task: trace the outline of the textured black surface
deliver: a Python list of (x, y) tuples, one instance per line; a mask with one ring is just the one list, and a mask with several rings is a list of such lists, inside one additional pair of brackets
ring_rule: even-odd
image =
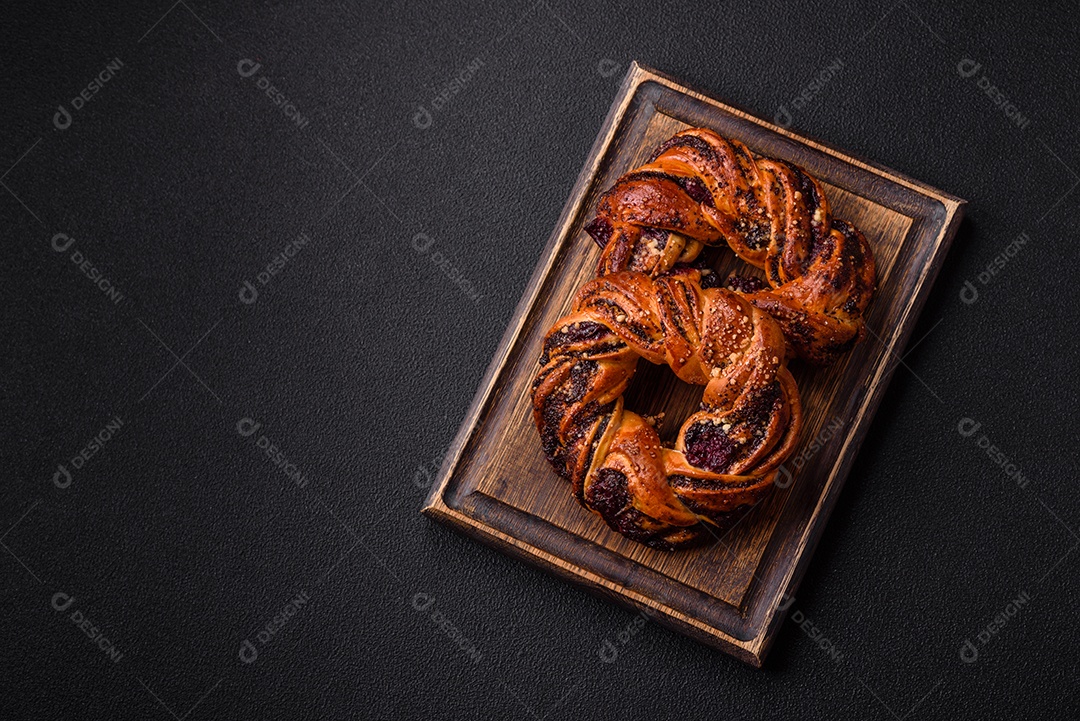
[[(963, 11), (917, 0), (868, 4), (510, 2), (467, 7), (329, 3), (308, 6), (163, 0), (121, 10), (82, 3), (5, 5), (0, 210), (4, 231), (3, 459), (0, 657), (0, 718), (253, 718), (439, 717), (1002, 718), (1080, 715), (1076, 657), (1078, 568), (1076, 281), (1078, 54), (1075, 11), (1065, 3), (1018, 13), (972, 3)], [(635, 58), (768, 118), (787, 106), (794, 127), (970, 200), (964, 225), (790, 613), (832, 641), (838, 658), (788, 620), (764, 670), (753, 670), (431, 523), (418, 514), (427, 477), (462, 417), (630, 61)], [(52, 119), (116, 57), (123, 64), (62, 131)], [(80, 470), (70, 461), (115, 416), (123, 425)], [(70, 259), (78, 251), (124, 295), (116, 305)], [(309, 239), (265, 286), (256, 275), (302, 233)], [(257, 85), (265, 76), (307, 120), (300, 128)], [(70, 619), (78, 611), (122, 654), (115, 662)], [(298, 484), (257, 447), (263, 435), (304, 475)], [(308, 599), (265, 644), (257, 634), (296, 597)], [(1028, 239), (987, 284), (978, 275), (1023, 232)], [(979, 86), (993, 83), (1027, 121), (1012, 121)], [(984, 435), (1025, 478), (1023, 485), (978, 446)], [(819, 75), (835, 75), (800, 109), (793, 100)], [(983, 644), (977, 637), (1005, 609), (1016, 612)], [(245, 279), (260, 291), (255, 304), (238, 300)], [(465, 79), (446, 103), (432, 102), (460, 74)], [(960, 660), (965, 638), (980, 650), (974, 664)], [(236, 430), (244, 417), (263, 424), (250, 437)], [(50, 245), (58, 232), (76, 240), (60, 253)], [(966, 280), (980, 292), (974, 304), (959, 298)], [(963, 417), (982, 425), (968, 438), (957, 430)], [(251, 664), (239, 658), (246, 639), (259, 651)], [(262, 66), (247, 78), (237, 68), (247, 58)]]

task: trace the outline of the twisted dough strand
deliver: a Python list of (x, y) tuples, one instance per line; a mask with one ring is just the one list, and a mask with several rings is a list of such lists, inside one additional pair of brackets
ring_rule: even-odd
[(726, 243), (741, 259), (765, 271), (770, 288), (748, 293), (746, 298), (780, 322), (789, 343), (799, 356), (816, 364), (830, 364), (854, 346), (864, 335), (862, 315), (872, 295), (876, 277), (873, 255), (863, 235), (849, 223), (832, 219), (827, 198), (819, 182), (793, 164), (765, 158), (755, 159), (741, 142), (726, 140), (710, 130), (692, 129), (679, 133), (662, 145), (649, 163), (622, 176), (599, 201), (596, 218), (587, 229), (604, 248), (597, 275), (632, 269), (655, 275), (670, 269), (675, 263), (694, 261), (704, 246)]
[[(570, 480), (579, 502), (602, 516), (616, 530), (633, 539), (664, 549), (687, 545), (706, 533), (702, 520), (724, 526), (737, 508), (754, 503), (773, 481), (775, 469), (794, 447), (802, 420), (796, 384), (785, 366), (785, 344), (779, 324), (731, 290), (701, 287), (701, 270), (683, 267), (654, 280), (644, 273), (625, 271), (595, 279), (581, 289), (570, 312), (548, 335), (534, 387), (534, 412), (545, 450), (559, 472)], [(640, 357), (669, 365), (682, 380), (706, 386), (700, 411), (685, 420), (675, 448), (664, 448), (652, 423), (624, 407), (622, 395), (631, 380)]]
[[(708, 526), (725, 527), (771, 489), (779, 466), (795, 447), (803, 418), (796, 384), (787, 368), (789, 349), (814, 362), (832, 361), (862, 337), (862, 317), (874, 286), (874, 260), (863, 236), (850, 225), (832, 221), (819, 183), (795, 166), (767, 159), (754, 159), (743, 145), (701, 129), (684, 131), (665, 143), (648, 164), (626, 174), (599, 200), (597, 218), (585, 229), (603, 246), (597, 277), (580, 288), (570, 312), (548, 332), (533, 389), (534, 415), (548, 459), (572, 484), (577, 499), (623, 535), (654, 547), (669, 549), (689, 545), (707, 536)], [(674, 448), (662, 448), (654, 422), (624, 408), (623, 395), (641, 358), (669, 365), (681, 380), (705, 386), (701, 409), (683, 422)], [(705, 246), (724, 242), (749, 263), (765, 269), (771, 289), (737, 277), (722, 289), (711, 271), (690, 266)]]

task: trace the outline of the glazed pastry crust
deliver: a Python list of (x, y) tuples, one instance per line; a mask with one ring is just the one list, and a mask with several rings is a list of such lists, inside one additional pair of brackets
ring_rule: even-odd
[[(548, 331), (533, 388), (533, 410), (545, 453), (558, 472), (570, 481), (577, 499), (623, 535), (656, 548), (674, 549), (706, 540), (728, 526), (772, 489), (779, 466), (795, 448), (803, 419), (798, 390), (786, 363), (795, 356), (815, 364), (833, 363), (864, 336), (863, 314), (875, 287), (873, 254), (861, 233), (849, 224), (832, 219), (821, 184), (795, 165), (752, 156), (745, 146), (704, 129), (689, 129), (666, 141), (647, 164), (625, 174), (599, 199), (596, 218), (585, 227), (603, 249), (595, 278), (580, 288), (570, 312)], [(640, 358), (670, 367), (681, 380), (704, 386), (701, 408), (682, 423), (674, 448), (663, 448), (653, 420), (626, 410), (622, 398)], [(706, 245), (728, 245), (741, 259), (765, 271), (766, 281), (732, 276), (722, 285), (715, 273), (695, 262)]]

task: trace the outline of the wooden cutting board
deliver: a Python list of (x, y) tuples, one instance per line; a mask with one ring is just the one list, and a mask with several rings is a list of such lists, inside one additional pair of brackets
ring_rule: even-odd
[[(653, 619), (759, 667), (782, 620), (785, 596), (794, 593), (910, 334), (960, 220), (965, 201), (786, 130), (692, 90), (658, 72), (632, 64), (560, 218), (427, 499), (423, 512), (494, 546), (649, 615)], [(568, 486), (544, 459), (531, 413), (530, 392), (544, 334), (567, 310), (577, 289), (594, 274), (599, 249), (581, 227), (592, 218), (598, 197), (623, 173), (645, 162), (654, 149), (677, 131), (693, 126), (705, 127), (746, 144), (754, 154), (795, 162), (824, 183), (834, 216), (854, 223), (867, 237), (877, 261), (878, 290), (867, 312), (868, 338), (837, 364), (824, 370), (793, 363), (805, 413), (801, 442), (779, 479), (778, 488), (718, 541), (700, 549), (675, 552), (655, 551), (620, 537), (575, 501)], [(642, 362), (626, 396), (626, 406), (642, 414), (666, 413), (663, 440), (671, 442), (683, 419), (698, 408), (703, 388), (679, 382), (667, 367)], [(712, 251), (716, 270), (725, 278), (731, 271), (759, 273), (725, 249)]]

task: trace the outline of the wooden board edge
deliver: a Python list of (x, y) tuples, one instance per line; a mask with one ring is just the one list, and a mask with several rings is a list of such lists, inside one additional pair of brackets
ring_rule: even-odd
[[(895, 356), (893, 348), (907, 340), (915, 327), (907, 318), (921, 313), (932, 284), (963, 215), (964, 200), (803, 135), (797, 134), (693, 89), (656, 70), (632, 61), (614, 102), (589, 153), (558, 222), (547, 243), (444, 461), (421, 512), (466, 534), (631, 609), (661, 615), (660, 623), (720, 650), (749, 665), (761, 668), (778, 631), (782, 617), (774, 603), (765, 622), (751, 640), (741, 641), (638, 592), (613, 583), (600, 576), (502, 532), (446, 505), (443, 496), (470, 438), (476, 430), (479, 417), (519, 335), (540, 288), (564, 242), (566, 229), (586, 199), (589, 182), (598, 168), (640, 84), (655, 81), (759, 125), (771, 131), (887, 179), (940, 202), (946, 214), (931, 259), (917, 283), (914, 303), (906, 308), (899, 325), (908, 325), (904, 333), (895, 335), (885, 349)], [(799, 552), (785, 580), (778, 585), (782, 596), (796, 591), (825, 527), (822, 515), (827, 504), (830, 514), (844, 480), (837, 482), (843, 462), (835, 465), (800, 541)], [(862, 420), (872, 400), (875, 411), (886, 388), (880, 387), (861, 407), (837, 458), (853, 460), (869, 428)], [(874, 378), (874, 388), (878, 388), (889, 363), (883, 363)], [(857, 443), (848, 450), (857, 434)]]
[[(798, 545), (798, 552), (787, 578), (779, 584), (781, 598), (795, 594), (809, 566), (842, 490), (850, 475), (850, 468), (859, 452), (898, 364), (886, 362), (881, 365), (870, 384), (874, 391), (869, 394), (853, 419), (851, 428), (837, 454), (838, 463), (834, 465)], [(893, 336), (892, 342), (886, 346), (886, 354), (897, 358), (894, 348), (904, 346), (909, 340), (917, 321), (908, 320), (920, 316), (963, 217), (966, 201), (954, 198), (952, 202), (944, 203), (947, 215), (935, 240), (933, 254), (918, 281), (911, 302), (906, 308), (899, 324), (905, 331)], [(763, 662), (777, 636), (783, 616), (773, 606), (771, 617), (764, 622), (760, 631), (761, 643), (760, 654)]]
[(499, 551), (570, 582), (609, 602), (613, 602), (629, 610), (643, 613), (646, 617), (675, 632), (691, 638), (755, 668), (761, 668), (764, 662), (763, 639), (761, 633), (744, 642), (639, 592), (618, 584), (575, 564), (569, 563), (546, 551), (500, 531), (481, 521), (448, 506), (439, 498), (422, 509), (423, 514)]
[(529, 309), (535, 304), (538, 293), (565, 241), (565, 228), (579, 211), (588, 196), (587, 189), (601, 162), (610, 147), (613, 137), (645, 75), (635, 61), (630, 67), (584, 163), (558, 221), (543, 249), (537, 263), (473, 399), (440, 467), (439, 473), (425, 501), (424, 510), (431, 506), (444, 493), (469, 439), (476, 430), (481, 412), (486, 405), (500, 373), (503, 368), (528, 316)]
[(849, 151), (841, 150), (823, 141), (792, 131), (763, 119), (751, 112), (718, 100), (660, 71), (633, 61), (632, 66), (640, 72), (641, 82), (651, 80), (664, 85), (678, 92), (686, 94), (797, 142), (833, 156), (843, 161), (893, 181), (899, 184), (940, 201), (948, 208), (952, 205), (966, 203), (964, 200), (923, 182), (909, 177), (873, 161), (853, 155)]

